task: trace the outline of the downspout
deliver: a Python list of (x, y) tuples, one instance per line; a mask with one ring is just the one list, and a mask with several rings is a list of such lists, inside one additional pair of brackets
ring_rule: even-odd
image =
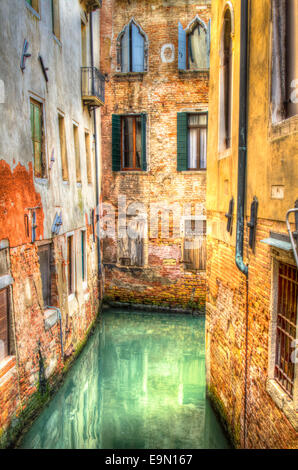
[(248, 0), (241, 0), (241, 33), (240, 56), (240, 80), (239, 103), (239, 137), (238, 160), (238, 186), (237, 209), (237, 220), (236, 243), (236, 254), (235, 259), (238, 269), (246, 276), (248, 276), (248, 266), (244, 264), (243, 257), (244, 223), (245, 204), (246, 184), (247, 143), (247, 89), (248, 81), (247, 77), (248, 71), (248, 66), (247, 62), (248, 58)]
[[(99, 222), (99, 179), (98, 156), (98, 141), (97, 128), (96, 109), (93, 109), (94, 136), (95, 144), (95, 161), (96, 183), (96, 210), (97, 244), (98, 266), (98, 274), (101, 274), (101, 260), (100, 241), (98, 224)], [(91, 59), (91, 63), (92, 69), (94, 66), (94, 56), (93, 33), (93, 15), (90, 11), (90, 39)]]
[(248, 266), (244, 263), (243, 258), (244, 230), (245, 205), (246, 187), (247, 151), (247, 131), (248, 91), (248, 0), (241, 0), (241, 22), (240, 45), (240, 79), (239, 102), (239, 132), (238, 165), (238, 185), (237, 208), (237, 222), (236, 245), (236, 254), (235, 259), (237, 267), (246, 277), (245, 322), (245, 343), (244, 388), (243, 435), (243, 447), (247, 448), (247, 408), (248, 386), (248, 331), (249, 327), (248, 290), (249, 286), (248, 281)]

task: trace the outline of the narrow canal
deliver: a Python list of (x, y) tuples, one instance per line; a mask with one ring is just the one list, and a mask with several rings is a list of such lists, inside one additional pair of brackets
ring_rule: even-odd
[(41, 448), (50, 449), (70, 448), (107, 449), (201, 449), (229, 448), (228, 443), (210, 405), (205, 393), (205, 363), (204, 318), (154, 313), (136, 313), (116, 309), (105, 311), (94, 334), (68, 375), (62, 387), (33, 425), (21, 443), (22, 448)]

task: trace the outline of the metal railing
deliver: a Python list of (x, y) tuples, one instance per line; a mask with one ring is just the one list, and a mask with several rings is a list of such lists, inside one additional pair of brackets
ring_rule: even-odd
[(82, 99), (91, 104), (95, 105), (98, 100), (104, 104), (105, 100), (105, 78), (103, 74), (95, 67), (81, 67), (81, 77)]

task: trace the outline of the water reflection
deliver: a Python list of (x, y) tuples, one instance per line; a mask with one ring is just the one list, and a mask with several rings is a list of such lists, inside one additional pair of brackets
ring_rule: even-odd
[(98, 328), (80, 357), (70, 372), (64, 385), (25, 437), (22, 444), (22, 448), (95, 448), (118, 449), (141, 448), (163, 449), (168, 448), (227, 448), (228, 444), (205, 396), (205, 366), (204, 319), (186, 316), (132, 313), (115, 310), (105, 312)]

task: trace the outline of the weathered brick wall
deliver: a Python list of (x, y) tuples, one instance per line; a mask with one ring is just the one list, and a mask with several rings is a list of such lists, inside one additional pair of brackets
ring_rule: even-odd
[[(210, 234), (208, 238), (208, 289), (206, 310), (207, 378), (210, 395), (221, 413), (237, 446), (244, 446), (244, 432), (246, 341), (246, 301), (247, 289), (245, 276), (240, 273), (235, 264), (235, 247), (215, 238)], [(247, 431), (246, 448), (298, 448), (298, 436), (291, 424), (266, 391), (266, 382), (268, 378), (269, 333), (271, 310), (271, 293), (272, 255), (270, 247), (260, 242), (269, 236), (270, 230), (286, 234), (286, 224), (260, 219), (257, 228), (257, 239), (255, 256), (247, 247), (247, 233), (245, 239), (244, 251), (249, 267), (248, 290), (248, 304), (247, 393)], [(211, 212), (207, 215), (210, 224), (226, 220), (223, 214)]]
[[(52, 304), (60, 308), (62, 315), (62, 326), (64, 353), (64, 358), (61, 353), (60, 328), (59, 322), (47, 331), (45, 330), (43, 297), (38, 254), (36, 244), (26, 244), (10, 249), (11, 274), (14, 280), (11, 291), (12, 321), (11, 329), (13, 330), (15, 355), (7, 359), (7, 363), (5, 367), (1, 363), (0, 376), (0, 437), (10, 425), (12, 419), (17, 419), (21, 412), (25, 410), (30, 400), (39, 389), (39, 375), (40, 371), (39, 354), (40, 349), (44, 365), (45, 376), (49, 389), (61, 375), (66, 358), (69, 358), (85, 339), (88, 330), (97, 316), (101, 292), (98, 276), (96, 250), (91, 227), (87, 226), (87, 254), (88, 264), (87, 268), (88, 286), (83, 293), (77, 283), (76, 290), (76, 296), (71, 304), (68, 299), (67, 288), (66, 235), (55, 237), (53, 246)], [(79, 251), (77, 246), (76, 260), (79, 260)], [(74, 236), (81, 234), (79, 230), (74, 232)]]
[[(185, 204), (189, 203), (201, 205), (201, 214), (205, 214), (206, 177), (204, 172), (177, 172), (177, 112), (198, 109), (208, 109), (208, 97), (209, 77), (207, 72), (190, 72), (182, 73), (178, 71), (178, 21), (185, 27), (198, 15), (207, 23), (210, 16), (210, 2), (201, 1), (197, 2), (163, 1), (118, 1), (106, 0), (103, 5), (101, 19), (101, 70), (109, 75), (106, 85), (106, 105), (103, 109), (102, 120), (103, 201), (112, 204), (117, 210), (118, 194), (127, 196), (127, 205), (134, 201), (141, 201), (148, 210), (150, 203), (160, 202)], [(147, 238), (146, 243), (145, 265), (143, 269), (123, 269), (117, 265), (117, 240), (107, 239), (103, 241), (104, 262), (107, 266), (105, 272), (105, 294), (108, 298), (133, 302), (168, 304), (187, 306), (191, 301), (198, 306), (204, 302), (205, 290), (205, 273), (197, 273), (185, 272), (182, 261), (182, 238), (177, 237), (169, 240)], [(140, 113), (145, 111), (148, 115), (147, 128), (147, 153), (148, 171), (144, 173), (121, 172), (112, 172), (112, 114)], [(149, 72), (142, 74), (126, 74), (116, 73), (116, 43), (119, 33), (133, 17), (149, 37)], [(174, 61), (170, 63), (164, 63), (161, 58), (161, 49), (164, 44), (172, 44), (175, 50)]]

